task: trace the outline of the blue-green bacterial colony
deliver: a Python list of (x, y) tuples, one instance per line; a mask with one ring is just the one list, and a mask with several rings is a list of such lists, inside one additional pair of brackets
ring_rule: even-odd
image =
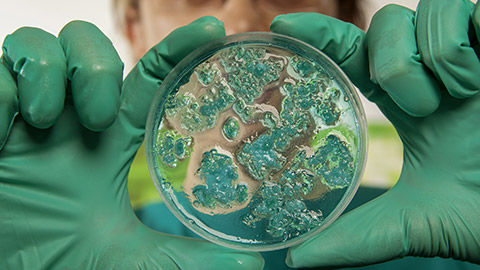
[(284, 49), (255, 45), (239, 45), (222, 49), (193, 69), (176, 87), (165, 102), (162, 121), (156, 135), (155, 151), (159, 173), (162, 177), (164, 190), (187, 216), (194, 216), (196, 225), (209, 227), (231, 241), (254, 244), (283, 242), (303, 234), (319, 226), (341, 200), (347, 187), (351, 185), (356, 174), (358, 154), (358, 128), (356, 117), (349, 99), (333, 78), (318, 63)]

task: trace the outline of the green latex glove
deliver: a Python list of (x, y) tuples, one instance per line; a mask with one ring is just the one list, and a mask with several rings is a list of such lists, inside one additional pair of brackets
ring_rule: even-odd
[(468, 1), (436, 0), (421, 0), (417, 12), (395, 5), (386, 6), (375, 15), (367, 34), (352, 25), (317, 14), (294, 14), (277, 17), (271, 25), (271, 30), (298, 38), (322, 50), (338, 63), (352, 80), (369, 99), (375, 102), (397, 130), (404, 146), (404, 163), (399, 181), (390, 191), (340, 218), (322, 233), (289, 251), (287, 264), (297, 267), (333, 267), (366, 265), (408, 256), (435, 257), (448, 257), (480, 264), (480, 95), (476, 95), (480, 88), (480, 62), (474, 49), (478, 42), (473, 29), (480, 30), (480, 9)]
[[(177, 62), (195, 48), (211, 40), (225, 35), (223, 24), (212, 17), (205, 17), (176, 30), (146, 54), (122, 84), (123, 65), (109, 40), (94, 25), (78, 21), (68, 24), (57, 38), (39, 29), (22, 28), (6, 38), (3, 47), (3, 63), (0, 67), (0, 137), (3, 148), (0, 153), (0, 269), (217, 269), (262, 268), (263, 262), (259, 254), (232, 250), (204, 241), (166, 235), (152, 231), (139, 222), (131, 209), (126, 188), (126, 179), (132, 159), (143, 139), (146, 119), (150, 103), (162, 80)], [(22, 115), (14, 118), (19, 111)]]

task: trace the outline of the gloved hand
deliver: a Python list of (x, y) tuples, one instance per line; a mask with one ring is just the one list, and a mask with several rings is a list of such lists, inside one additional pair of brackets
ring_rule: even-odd
[(77, 21), (68, 24), (57, 38), (41, 30), (33, 28), (22, 28), (6, 38), (3, 47), (3, 63), (0, 67), (0, 141), (3, 148), (0, 153), (0, 269), (216, 269), (261, 268), (264, 264), (259, 254), (232, 250), (204, 241), (171, 236), (155, 232), (142, 225), (136, 218), (131, 208), (126, 188), (127, 175), (134, 155), (143, 140), (146, 118), (150, 103), (162, 80), (177, 62), (195, 48), (211, 40), (225, 35), (223, 24), (212, 17), (205, 17), (174, 31), (144, 56), (122, 84), (123, 65), (109, 40), (93, 24)]
[(480, 10), (467, 0), (421, 0), (416, 12), (400, 6), (388, 5), (376, 14), (366, 35), (354, 26), (317, 14), (294, 14), (277, 17), (271, 25), (271, 30), (298, 38), (320, 49), (338, 63), (361, 91), (376, 104), (396, 128), (404, 146), (404, 162), (400, 178), (395, 186), (383, 195), (340, 218), (319, 235), (290, 250), (287, 259), (288, 265), (296, 267), (333, 267), (366, 265), (408, 256), (434, 257), (439, 255), (480, 264), (480, 97), (477, 93), (480, 88), (480, 63), (477, 49), (480, 26)]

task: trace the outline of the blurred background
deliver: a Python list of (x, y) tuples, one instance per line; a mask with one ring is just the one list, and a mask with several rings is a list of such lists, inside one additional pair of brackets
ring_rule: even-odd
[[(30, 0), (9, 1), (7, 7), (0, 18), (0, 36), (3, 42), (4, 37), (22, 26), (34, 26), (56, 35), (66, 23), (72, 20), (85, 20), (91, 22), (99, 27), (113, 42), (123, 60), (126, 64), (126, 71), (133, 66), (131, 54), (126, 41), (119, 28), (115, 23), (113, 16), (112, 0), (97, 1), (95, 0), (71, 1), (51, 0), (40, 1)], [(414, 9), (419, 0), (399, 0), (395, 1), (381, 0), (363, 0), (362, 3), (367, 25), (375, 12), (386, 4), (394, 3)]]
[[(131, 49), (120, 28), (115, 22), (113, 9), (111, 0), (103, 1), (92, 0), (74, 1), (48, 0), (44, 1), (28, 0), (19, 0), (17, 1), (9, 1), (8, 8), (3, 11), (0, 17), (0, 36), (2, 40), (21, 26), (32, 26), (41, 28), (55, 35), (59, 32), (64, 25), (72, 20), (86, 20), (96, 25), (111, 39), (125, 64), (125, 75), (134, 64)], [(375, 105), (363, 99), (369, 125), (369, 153), (367, 161), (367, 166), (362, 183), (364, 185), (378, 187), (389, 187), (394, 184), (399, 175), (402, 161), (402, 151), (401, 144), (393, 128), (377, 109)], [(361, 1), (367, 27), (373, 14), (384, 5), (394, 3), (415, 9), (418, 0), (391, 1), (383, 0), (364, 0)], [(137, 167), (140, 169), (132, 169), (131, 175), (149, 179), (146, 167)], [(151, 196), (158, 197), (157, 193)]]

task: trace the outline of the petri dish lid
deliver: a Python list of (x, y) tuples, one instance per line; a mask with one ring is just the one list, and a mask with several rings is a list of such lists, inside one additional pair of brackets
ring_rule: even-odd
[(181, 61), (163, 81), (151, 105), (146, 128), (146, 151), (149, 170), (156, 188), (164, 202), (180, 221), (200, 236), (215, 243), (232, 248), (245, 250), (266, 251), (284, 248), (301, 243), (328, 227), (342, 212), (351, 200), (359, 185), (366, 159), (367, 139), (366, 121), (363, 109), (354, 87), (339, 67), (319, 50), (303, 42), (287, 36), (266, 32), (235, 34), (213, 41), (195, 50)]

